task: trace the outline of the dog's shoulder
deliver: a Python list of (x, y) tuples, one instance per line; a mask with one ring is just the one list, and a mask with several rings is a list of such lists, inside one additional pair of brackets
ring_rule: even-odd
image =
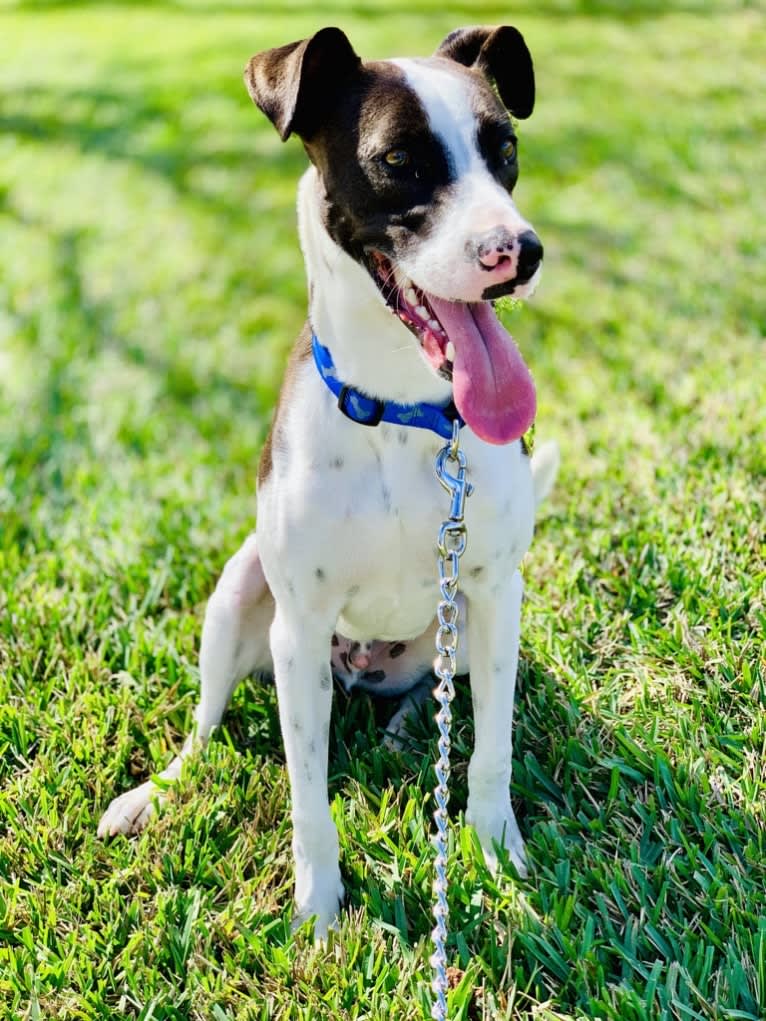
[(273, 467), (273, 445), (278, 439), (280, 427), (280, 419), (284, 417), (284, 410), (290, 399), (291, 392), (294, 390), (301, 367), (312, 357), (312, 333), (310, 325), (307, 320), (296, 341), (289, 356), (284, 377), (271, 423), (264, 445), (260, 459), (257, 477), (259, 486), (263, 485), (271, 474)]

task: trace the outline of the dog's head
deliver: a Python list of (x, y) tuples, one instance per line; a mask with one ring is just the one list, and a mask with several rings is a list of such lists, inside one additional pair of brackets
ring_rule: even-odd
[(534, 106), (534, 71), (529, 51), (516, 28), (462, 28), (450, 34), (431, 58), (362, 63), (341, 30), (327, 27), (309, 39), (255, 55), (244, 73), (250, 96), (275, 125), (283, 141), (293, 132), (300, 136), (324, 186), (322, 219), (333, 241), (368, 271), (386, 305), (418, 339), (423, 356), (433, 372), (452, 381), (455, 404), (474, 431), (489, 442), (507, 442), (525, 431), (535, 414), (534, 384), (513, 342), (494, 315), (491, 300), (504, 295), (526, 296), (538, 281), (543, 246), (510, 197), (518, 176), (516, 137), (511, 117), (528, 118)]

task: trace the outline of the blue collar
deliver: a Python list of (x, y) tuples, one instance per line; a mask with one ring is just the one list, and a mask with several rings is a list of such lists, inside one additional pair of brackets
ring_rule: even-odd
[(376, 426), (382, 421), (404, 426), (429, 429), (445, 439), (451, 439), (453, 430), (452, 423), (458, 421), (461, 429), (465, 424), (451, 400), (445, 407), (424, 403), (404, 405), (391, 401), (383, 401), (366, 395), (356, 388), (343, 384), (338, 378), (330, 351), (320, 343), (316, 335), (312, 335), (312, 346), (315, 363), (321, 377), (327, 386), (338, 399), (338, 408), (349, 419), (361, 425)]

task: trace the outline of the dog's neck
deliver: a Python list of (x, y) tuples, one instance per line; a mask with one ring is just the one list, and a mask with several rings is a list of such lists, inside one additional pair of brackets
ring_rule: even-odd
[(298, 195), (298, 218), (301, 243), (307, 269), (310, 300), (309, 318), (312, 326), (322, 344), (329, 348), (340, 380), (372, 396), (405, 404), (422, 402), (445, 403), (451, 398), (451, 383), (434, 376), (419, 353), (417, 340), (385, 305), (366, 269), (359, 265), (331, 239), (321, 220), (321, 183), (315, 168), (311, 167), (301, 179)]

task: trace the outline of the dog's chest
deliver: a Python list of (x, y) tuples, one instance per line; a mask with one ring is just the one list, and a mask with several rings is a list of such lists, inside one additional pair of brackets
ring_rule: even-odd
[[(449, 515), (450, 497), (436, 479), (434, 460), (444, 441), (426, 430), (383, 424), (371, 430), (342, 417), (318, 378), (309, 371), (302, 379), (306, 402), (296, 402), (285, 416), (281, 443), (274, 448), (274, 474), (259, 495), (259, 536), (263, 536), (262, 557), (272, 587), (295, 585), (308, 614), (336, 604), (338, 632), (359, 643), (374, 639), (397, 641), (419, 636), (432, 622), (439, 595), (436, 545), (440, 524)], [(467, 590), (511, 575), (531, 540), (533, 513), (528, 463), (515, 444), (502, 449), (482, 443), (465, 429), (461, 442), (468, 456), (469, 474), (477, 489), (467, 503), (468, 548), (460, 564)]]
[(344, 636), (361, 641), (372, 638), (399, 639), (417, 636), (433, 616), (436, 596), (434, 541), (444, 514), (445, 495), (438, 485), (433, 469), (432, 443), (403, 428), (382, 425), (374, 437), (362, 435), (346, 454), (347, 469), (339, 486), (336, 479), (328, 496), (342, 502), (342, 523), (338, 521), (340, 567), (345, 574), (345, 597), (337, 625)]

